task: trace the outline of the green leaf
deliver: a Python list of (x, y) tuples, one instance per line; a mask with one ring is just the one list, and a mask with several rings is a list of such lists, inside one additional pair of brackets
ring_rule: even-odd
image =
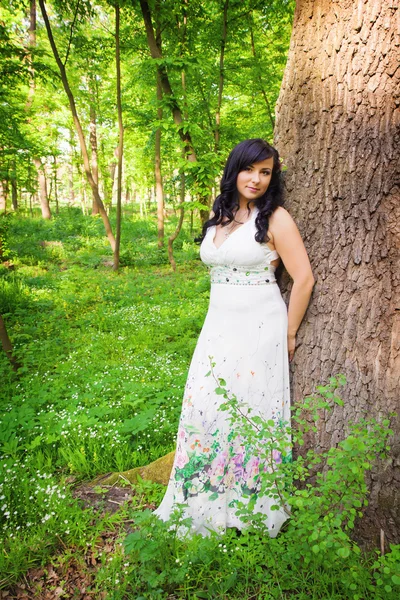
[(222, 395), (226, 393), (226, 390), (223, 388), (219, 387), (215, 389), (215, 393), (218, 395)]
[(349, 547), (346, 546), (346, 547), (339, 548), (336, 553), (341, 557), (343, 558), (347, 558), (350, 554), (350, 550)]

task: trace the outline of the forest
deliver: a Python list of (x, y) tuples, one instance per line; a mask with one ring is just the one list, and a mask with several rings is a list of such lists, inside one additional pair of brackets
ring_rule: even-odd
[[(400, 492), (398, 484), (400, 351), (399, 338), (400, 138), (400, 9), (397, 3), (380, 0), (115, 0), (8, 0), (0, 9), (0, 599), (235, 599), (396, 600), (400, 589)], [(270, 538), (252, 503), (238, 508), (248, 528), (241, 534), (179, 536), (152, 514), (164, 496), (171, 469), (188, 367), (208, 308), (211, 277), (199, 256), (198, 236), (209, 216), (228, 154), (238, 142), (261, 137), (280, 149), (285, 191), (285, 206), (299, 226), (317, 281), (300, 329), (291, 374), (292, 419), (286, 430), (293, 438), (294, 459), (277, 466), (283, 483), (265, 481), (264, 495), (290, 499), (291, 517), (276, 538)], [(284, 438), (272, 438), (268, 421), (255, 424), (237, 417), (235, 400), (220, 378), (216, 391), (235, 415), (234, 428), (249, 439), (268, 439), (267, 448), (274, 453)], [(283, 265), (277, 279), (286, 304), (289, 300), (292, 282)], [(183, 515), (177, 511), (170, 522), (179, 527)]]

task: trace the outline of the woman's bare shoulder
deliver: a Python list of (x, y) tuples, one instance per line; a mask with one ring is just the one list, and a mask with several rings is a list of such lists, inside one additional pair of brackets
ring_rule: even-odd
[(274, 211), (270, 217), (269, 220), (271, 224), (275, 222), (278, 226), (283, 225), (294, 222), (293, 219), (290, 214), (284, 207), (280, 206), (278, 206)]

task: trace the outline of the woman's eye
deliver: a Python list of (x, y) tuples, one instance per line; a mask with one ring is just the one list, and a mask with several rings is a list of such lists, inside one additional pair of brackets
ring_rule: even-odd
[(271, 171), (264, 171), (263, 174), (267, 176), (269, 176), (271, 173)]

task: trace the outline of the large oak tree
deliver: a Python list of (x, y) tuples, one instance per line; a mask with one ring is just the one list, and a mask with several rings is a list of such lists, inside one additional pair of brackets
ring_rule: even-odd
[[(302, 232), (311, 260), (316, 281), (310, 306), (298, 336), (298, 347), (293, 364), (293, 400), (297, 401), (311, 392), (316, 384), (339, 372), (344, 373), (348, 383), (343, 391), (344, 407), (337, 406), (320, 424), (319, 433), (311, 443), (322, 449), (336, 444), (342, 436), (348, 422), (363, 416), (378, 417), (398, 408), (400, 365), (399, 314), (400, 171), (399, 166), (400, 128), (400, 65), (399, 8), (397, 3), (385, 0), (298, 0), (288, 60), (276, 111), (275, 142), (286, 164), (287, 206)], [(357, 527), (358, 537), (378, 540), (381, 528), (390, 542), (399, 542), (400, 522), (400, 493), (398, 465), (399, 444), (394, 438), (389, 459), (374, 468), (369, 481), (369, 505)], [(288, 279), (282, 282), (288, 294)]]

